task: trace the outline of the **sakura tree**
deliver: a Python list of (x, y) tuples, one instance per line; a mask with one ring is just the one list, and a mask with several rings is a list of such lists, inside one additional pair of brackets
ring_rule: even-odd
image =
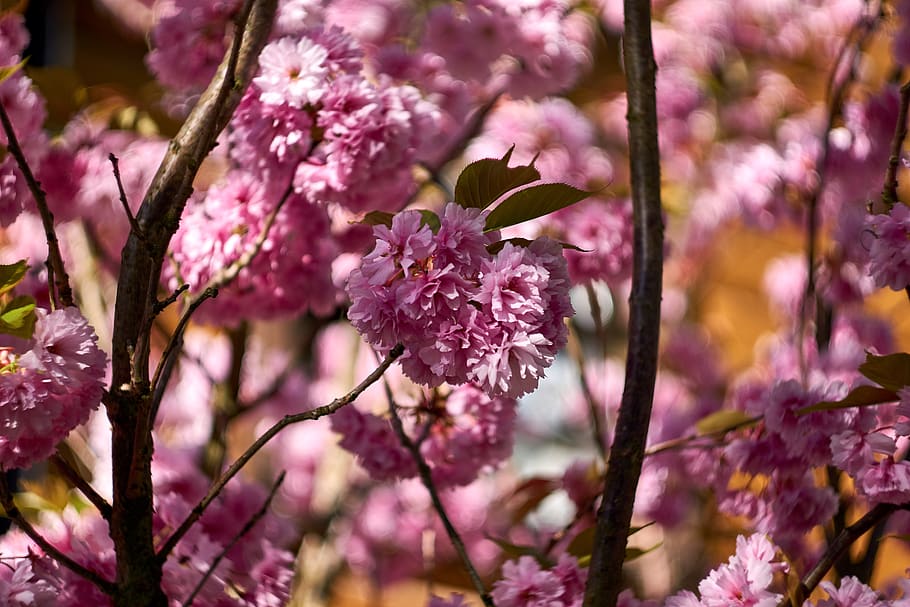
[[(910, 99), (907, 3), (854, 0), (767, 3), (750, 0), (659, 1), (473, 0), (425, 3), (408, 0), (99, 0), (98, 6), (149, 46), (144, 63), (161, 92), (150, 107), (111, 113), (111, 99), (81, 103), (58, 129), (48, 122), (41, 69), (27, 62), (28, 31), (17, 8), (0, 12), (0, 504), (14, 527), (0, 536), (0, 605), (328, 605), (346, 571), (367, 579), (376, 592), (404, 579), (447, 580), (462, 592), (427, 591), (417, 602), (433, 606), (901, 606), (910, 604), (908, 582), (883, 574), (883, 563), (905, 572), (910, 476), (910, 360), (900, 320), (910, 292), (910, 220), (901, 183)], [(774, 313), (746, 363), (734, 365), (712, 315), (701, 309), (720, 258), (737, 238), (781, 239), (794, 244), (769, 261), (757, 286)], [(712, 561), (706, 554), (719, 544), (733, 555)]]

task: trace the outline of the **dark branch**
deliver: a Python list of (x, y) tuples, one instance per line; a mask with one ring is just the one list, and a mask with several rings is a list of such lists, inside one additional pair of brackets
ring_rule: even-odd
[(214, 559), (206, 571), (185, 601), (182, 603), (183, 607), (191, 607), (195, 598), (202, 589), (206, 582), (226, 555), (237, 543), (245, 535), (265, 516), (277, 492), (285, 478), (285, 472), (282, 471), (269, 493), (261, 508), (252, 516), (238, 533), (228, 542)]
[(4, 474), (0, 474), (0, 504), (4, 508), (6, 516), (15, 522), (18, 527), (47, 555), (64, 567), (93, 584), (102, 592), (107, 595), (112, 595), (115, 590), (115, 584), (105, 579), (97, 573), (86, 568), (63, 553), (46, 540), (28, 521), (21, 513), (15, 504)]
[(62, 475), (76, 488), (97, 508), (102, 518), (109, 522), (111, 515), (111, 506), (107, 502), (76, 469), (72, 467), (66, 459), (58, 452), (49, 459), (57, 468)]
[(17, 138), (12, 124), (4, 107), (0, 102), (0, 121), (8, 141), (7, 146), (23, 175), (36, 203), (42, 222), (48, 247), (48, 255), (47, 264), (49, 281), (53, 282), (55, 296), (53, 300), (56, 305), (65, 307), (74, 306), (74, 301), (72, 290), (69, 284), (69, 278), (65, 268), (54, 226), (54, 218), (48, 206), (45, 193), (31, 171)]
[(657, 129), (655, 86), (656, 66), (652, 48), (650, 3), (637, 0), (625, 0), (623, 48), (627, 89), (631, 188), (633, 204), (633, 276), (630, 300), (629, 340), (624, 389), (606, 476), (604, 493), (597, 519), (594, 547), (584, 601), (584, 607), (610, 607), (615, 605), (622, 586), (622, 570), (635, 495), (642, 464), (652, 405), (657, 366), (663, 263), (663, 224), (660, 193), (660, 165)]
[(385, 388), (388, 399), (392, 425), (401, 443), (411, 454), (416, 464), (421, 481), (429, 493), (434, 508), (441, 521), (452, 544), (461, 559), (475, 589), (478, 593), (484, 605), (488, 607), (495, 607), (494, 603), (471, 560), (464, 543), (448, 516), (434, 483), (431, 470), (420, 452), (420, 448), (418, 444), (411, 440), (405, 431), (389, 387), (385, 382)]
[[(893, 504), (878, 504), (858, 521), (842, 530), (830, 544), (819, 561), (802, 580), (791, 597), (796, 599), (796, 606), (801, 605), (824, 578), (830, 570), (849, 550), (852, 545), (863, 535), (884, 520), (894, 512), (903, 507)], [(790, 597), (786, 597), (778, 603), (778, 607), (794, 607)]]

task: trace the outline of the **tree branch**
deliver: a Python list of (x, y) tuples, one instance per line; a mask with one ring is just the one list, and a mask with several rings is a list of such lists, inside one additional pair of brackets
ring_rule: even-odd
[(96, 507), (102, 517), (109, 523), (111, 515), (111, 506), (107, 502), (76, 469), (72, 467), (65, 457), (62, 456), (59, 451), (51, 457), (50, 461), (57, 467), (58, 471)]
[(162, 568), (153, 544), (151, 461), (153, 448), (151, 432), (152, 395), (149, 380), (149, 364), (151, 321), (158, 312), (157, 308), (161, 269), (170, 240), (176, 230), (199, 167), (216, 142), (217, 135), (229, 121), (256, 69), (258, 56), (267, 41), (278, 0), (246, 0), (237, 14), (232, 42), (212, 81), (171, 143), (137, 213), (136, 224), (141, 232), (132, 228), (123, 249), (117, 291), (112, 344), (112, 385), (106, 404), (112, 430), (113, 488), (111, 531), (117, 557), (117, 591), (113, 599), (116, 607), (166, 607), (167, 599), (161, 589)]
[(69, 284), (69, 278), (65, 268), (54, 226), (54, 218), (47, 204), (46, 196), (39, 183), (33, 175), (15, 134), (14, 128), (4, 107), (0, 102), (0, 121), (8, 141), (7, 146), (23, 175), (36, 203), (42, 222), (48, 247), (48, 255), (47, 264), (49, 282), (53, 281), (54, 287), (52, 301), (59, 307), (67, 307), (75, 305), (72, 290)]
[(187, 598), (182, 604), (183, 607), (191, 607), (195, 598), (202, 589), (206, 582), (211, 576), (221, 561), (226, 555), (237, 543), (246, 534), (255, 526), (257, 522), (265, 516), (277, 492), (284, 480), (286, 473), (282, 471), (274, 484), (262, 506), (247, 522), (239, 532), (223, 548), (212, 562), (207, 570)]
[[(795, 591), (793, 597), (796, 601), (795, 607), (801, 605), (824, 578), (832, 567), (847, 553), (854, 542), (902, 506), (881, 503), (877, 505), (858, 521), (842, 530), (828, 547), (817, 564), (809, 572), (803, 579)], [(778, 603), (778, 607), (794, 607), (790, 597), (786, 597)]]
[(638, 0), (625, 0), (623, 50), (627, 88), (631, 187), (633, 203), (634, 236), (633, 277), (630, 302), (629, 340), (624, 389), (606, 476), (604, 493), (597, 518), (595, 541), (583, 605), (587, 607), (615, 606), (622, 584), (622, 569), (636, 490), (641, 470), (652, 405), (657, 366), (663, 263), (663, 225), (660, 194), (660, 164), (657, 131), (655, 84), (656, 67), (651, 38), (651, 3)]
[(14, 502), (13, 496), (7, 483), (5, 474), (0, 474), (0, 504), (4, 508), (6, 516), (14, 521), (19, 528), (47, 555), (62, 566), (90, 582), (106, 595), (112, 595), (115, 590), (115, 584), (105, 579), (97, 573), (86, 568), (63, 553), (46, 540), (28, 521), (20, 512)]
[(331, 414), (352, 402), (370, 386), (375, 383), (404, 351), (404, 347), (398, 343), (377, 367), (364, 380), (348, 393), (326, 405), (297, 414), (287, 415), (273, 425), (254, 442), (221, 476), (210, 488), (205, 497), (196, 505), (188, 516), (160, 548), (156, 554), (161, 564), (184, 535), (201, 516), (210, 504), (220, 493), (226, 485), (249, 461), (264, 446), (285, 427), (299, 422), (318, 419)]
[(432, 472), (422, 455), (418, 444), (411, 440), (405, 431), (389, 386), (385, 382), (385, 390), (387, 395), (392, 425), (401, 443), (411, 454), (417, 467), (420, 479), (427, 490), (434, 508), (441, 521), (452, 544), (461, 559), (475, 589), (478, 593), (484, 605), (488, 607), (495, 607), (494, 603), (471, 560), (464, 543), (448, 516), (432, 478)]

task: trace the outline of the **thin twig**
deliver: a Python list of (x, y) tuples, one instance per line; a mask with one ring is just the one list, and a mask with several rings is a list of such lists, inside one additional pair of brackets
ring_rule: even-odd
[[(827, 184), (827, 173), (831, 144), (830, 134), (834, 127), (836, 121), (841, 114), (847, 90), (855, 79), (855, 64), (864, 45), (874, 31), (874, 26), (877, 20), (863, 13), (853, 25), (840, 49), (828, 80), (826, 97), (828, 101), (827, 123), (822, 134), (821, 146), (815, 168), (818, 180), (807, 201), (806, 248), (807, 282), (801, 301), (797, 326), (797, 335), (799, 365), (802, 377), (806, 377), (807, 372), (804, 350), (802, 346), (810, 304), (814, 303), (819, 310), (817, 327), (816, 342), (821, 352), (826, 349), (830, 338), (829, 325), (821, 316), (827, 316), (827, 310), (821, 309), (824, 303), (816, 301), (816, 262), (820, 219), (819, 214), (819, 200)], [(846, 76), (838, 83), (838, 77), (841, 67), (848, 59), (850, 68)]]
[(15, 522), (18, 527), (47, 555), (69, 570), (93, 584), (102, 592), (107, 595), (112, 595), (115, 590), (115, 584), (93, 571), (73, 560), (55, 547), (36, 530), (20, 512), (14, 502), (13, 496), (8, 485), (4, 474), (0, 474), (0, 504), (4, 508), (6, 516)]
[(404, 353), (404, 347), (398, 343), (377, 367), (364, 380), (348, 393), (326, 405), (318, 407), (302, 413), (285, 416), (262, 434), (221, 476), (210, 488), (205, 497), (196, 505), (188, 516), (161, 547), (157, 553), (158, 560), (163, 562), (174, 547), (190, 528), (201, 516), (214, 499), (218, 496), (225, 486), (250, 460), (264, 446), (285, 427), (299, 422), (318, 419), (331, 414), (354, 401), (364, 391), (383, 376), (384, 372)]
[(96, 507), (103, 519), (109, 522), (111, 514), (111, 506), (91, 485), (76, 469), (74, 469), (58, 450), (50, 459), (67, 480), (76, 488)]
[(206, 299), (217, 297), (217, 289), (206, 289), (192, 300), (179, 319), (172, 336), (162, 354), (151, 384), (152, 389), (151, 406), (149, 410), (150, 427), (154, 424), (161, 401), (168, 384), (179, 354), (182, 350), (184, 333), (193, 313)]
[(160, 359), (151, 383), (153, 395), (149, 419), (154, 420), (177, 357), (182, 349), (184, 332), (193, 314), (206, 299), (216, 297), (219, 289), (229, 285), (243, 269), (247, 267), (261, 250), (280, 211), (293, 192), (293, 180), (288, 185), (275, 207), (264, 220), (262, 228), (253, 245), (228, 266), (218, 271), (208, 282), (201, 292), (192, 297), (181, 315), (176, 328)]
[(664, 231), (660, 190), (660, 162), (657, 126), (655, 82), (656, 67), (651, 36), (651, 3), (638, 0), (624, 0), (624, 24), (623, 47), (628, 106), (627, 113), (631, 186), (633, 205), (633, 270), (628, 333), (628, 349), (624, 387), (612, 445), (601, 504), (597, 517), (594, 545), (585, 592), (583, 607), (613, 607), (622, 588), (622, 569), (631, 521), (634, 499), (642, 466), (652, 406), (657, 369), (663, 270)]
[(241, 530), (223, 548), (213, 560), (206, 571), (185, 601), (182, 603), (183, 607), (190, 607), (196, 597), (222, 560), (226, 555), (237, 543), (246, 534), (265, 516), (277, 492), (284, 480), (286, 473), (282, 471), (274, 484), (262, 506), (247, 522)]
[(181, 295), (189, 289), (189, 284), (184, 283), (163, 300), (156, 302), (154, 309), (155, 315), (159, 314), (169, 306), (176, 302)]
[(903, 145), (908, 133), (907, 118), (910, 107), (910, 80), (900, 88), (900, 102), (895, 131), (891, 142), (889, 158), (881, 196), (883, 208), (875, 209), (883, 212), (888, 210), (898, 202), (898, 183), (897, 174), (902, 155)]
[(128, 200), (122, 181), (119, 165), (119, 160), (113, 153), (109, 153), (108, 158), (112, 165), (114, 177), (118, 188), (120, 201), (127, 217), (131, 228), (142, 242), (147, 242), (144, 234), (130, 208)]
[[(847, 553), (854, 542), (880, 522), (884, 520), (892, 513), (905, 506), (881, 503), (877, 505), (854, 524), (843, 529), (829, 545), (819, 561), (802, 580), (793, 594), (797, 607), (802, 604), (805, 600), (824, 578), (832, 567)], [(781, 600), (776, 607), (795, 607), (789, 596)]]
[(585, 286), (587, 296), (595, 329), (595, 334), (600, 345), (603, 358), (607, 358), (607, 347), (606, 330), (603, 323), (602, 310), (596, 290), (593, 283), (589, 282)]
[(392, 425), (401, 443), (411, 454), (416, 464), (421, 481), (429, 493), (433, 506), (442, 523), (453, 546), (461, 559), (475, 589), (478, 593), (484, 605), (488, 607), (495, 607), (494, 603), (470, 558), (464, 543), (448, 516), (434, 483), (431, 470), (420, 452), (419, 446), (409, 437), (405, 431), (388, 383), (384, 382), (385, 391), (387, 395)]
[(69, 277), (66, 271), (55, 230), (53, 215), (48, 206), (45, 193), (34, 176), (20, 146), (11, 121), (1, 102), (0, 104), (0, 121), (7, 139), (7, 147), (15, 159), (20, 170), (23, 175), (36, 203), (42, 222), (48, 247), (48, 255), (47, 264), (49, 281), (53, 281), (55, 288), (55, 296), (52, 301), (59, 307), (68, 307), (74, 305), (73, 293), (69, 283)]
[(578, 368), (578, 380), (588, 408), (588, 415), (591, 422), (592, 439), (599, 454), (602, 462), (606, 463), (608, 456), (606, 441), (604, 417), (604, 404), (597, 401), (591, 390), (586, 371), (584, 352), (575, 322), (569, 321), (569, 330), (568, 349)]

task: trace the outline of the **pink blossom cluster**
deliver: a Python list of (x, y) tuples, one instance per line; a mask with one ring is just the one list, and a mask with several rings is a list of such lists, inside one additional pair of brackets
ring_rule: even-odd
[[(198, 318), (224, 325), (235, 324), (245, 318), (273, 318), (309, 310), (325, 316), (335, 307), (337, 292), (331, 277), (331, 265), (338, 252), (337, 245), (330, 232), (330, 221), (325, 208), (293, 193), (275, 217), (258, 252), (230, 284), (220, 290), (217, 297), (200, 308)], [(191, 202), (173, 239), (169, 264), (164, 271), (172, 289), (187, 283), (190, 293), (200, 294), (219, 273), (253, 252), (267, 228), (267, 219), (275, 210), (279, 202), (275, 188), (269, 188), (252, 175), (239, 171), (231, 171), (223, 182), (209, 189), (202, 200)]]
[(33, 338), (27, 342), (17, 339), (14, 346), (2, 348), (2, 365), (0, 375), (0, 469), (26, 467), (52, 454), (56, 445), (76, 427), (86, 422), (90, 414), (100, 403), (107, 364), (105, 355), (98, 346), (96, 333), (76, 308), (71, 307), (49, 312), (39, 310)]
[[(226, 487), (219, 497), (177, 545), (165, 564), (163, 586), (165, 593), (175, 600), (184, 601), (200, 580), (201, 576), (214, 564), (215, 557), (231, 546), (193, 603), (201, 606), (244, 605), (282, 605), (288, 600), (292, 575), (293, 555), (283, 548), (290, 531), (287, 523), (270, 512), (258, 520), (251, 530), (237, 540), (244, 525), (253, 518), (266, 501), (266, 492), (260, 485), (235, 481)], [(209, 480), (196, 469), (185, 467), (188, 454), (158, 448), (152, 468), (156, 501), (155, 534), (162, 542), (182, 522), (208, 489)]]
[[(5, 77), (0, 84), (0, 103), (9, 117), (13, 130), (32, 171), (37, 169), (46, 152), (48, 138), (42, 128), (46, 115), (44, 98), (32, 86), (32, 81), (19, 69)], [(26, 203), (31, 197), (28, 187), (13, 155), (6, 152), (7, 137), (0, 128), (0, 144), (4, 152), (0, 161), (0, 226), (5, 227), (12, 223), (24, 208)], [(24, 59), (22, 55), (29, 39), (22, 17), (11, 11), (5, 11), (0, 17), (0, 69), (12, 69)]]
[(498, 607), (581, 607), (586, 579), (588, 570), (580, 568), (576, 559), (568, 554), (562, 554), (555, 566), (545, 569), (532, 556), (522, 556), (516, 561), (505, 562), (502, 569), (502, 579), (494, 583), (491, 595)]
[(231, 20), (241, 5), (240, 0), (168, 0), (156, 3), (157, 21), (150, 35), (152, 48), (146, 59), (149, 68), (162, 84), (179, 92), (195, 92), (201, 90), (213, 76), (224, 55), (228, 39)]
[(314, 202), (337, 203), (355, 211), (379, 208), (398, 209), (405, 203), (413, 188), (411, 167), (423, 154), (436, 132), (437, 109), (412, 86), (395, 86), (384, 77), (372, 82), (362, 75), (362, 51), (351, 37), (338, 28), (308, 30), (305, 35), (287, 36), (273, 41), (266, 46), (260, 58), (260, 69), (230, 126), (231, 156), (240, 166), (254, 167), (270, 181), (293, 178), (296, 190)]
[(442, 4), (430, 10), (421, 43), (422, 51), (444, 57), (446, 69), (454, 78), (506, 87), (514, 97), (539, 96), (568, 89), (591, 59), (586, 45), (588, 30), (578, 16), (570, 11), (570, 3), (563, 0), (550, 0), (543, 2), (510, 2), (506, 0), (470, 0), (456, 4)]
[(737, 537), (735, 554), (731, 556), (727, 563), (710, 572), (699, 584), (700, 597), (689, 591), (684, 591), (668, 599), (664, 606), (668, 607), (775, 607), (783, 596), (770, 590), (776, 572), (787, 572), (788, 566), (785, 561), (777, 559), (777, 550), (765, 535), (755, 534), (747, 538), (743, 536)]
[(897, 291), (902, 290), (910, 284), (910, 207), (900, 202), (892, 207), (888, 213), (870, 215), (867, 220), (867, 225), (874, 235), (869, 252), (871, 274), (877, 287), (888, 287)]
[(568, 298), (569, 278), (560, 245), (544, 237), (524, 248), (508, 242), (494, 255), (486, 249), (495, 239), (484, 231), (484, 218), (480, 211), (451, 203), (446, 205), (435, 234), (418, 211), (406, 211), (395, 215), (390, 226), (375, 226), (376, 245), (350, 277), (346, 289), (352, 301), (347, 317), (367, 341), (384, 353), (400, 342), (407, 350), (401, 361), (405, 373), (416, 382), (433, 387), (445, 382), (455, 385), (472, 381), (490, 396), (518, 397), (533, 390), (560, 348), (565, 344), (567, 336), (563, 320), (574, 312)]
[[(512, 450), (516, 404), (513, 399), (501, 397), (490, 398), (473, 385), (466, 384), (455, 388), (446, 396), (433, 395), (420, 406), (410, 409), (402, 408), (401, 416), (405, 416), (406, 431), (419, 447), (422, 456), (431, 469), (434, 483), (438, 488), (466, 485), (474, 481), (481, 472), (495, 468), (510, 455)], [(402, 446), (389, 421), (383, 417), (348, 407), (332, 415), (332, 429), (342, 435), (341, 446), (357, 455), (358, 461), (375, 481), (416, 477), (417, 469), (412, 454)]]
[[(241, 530), (263, 504), (266, 492), (259, 486), (234, 482), (178, 544), (164, 566), (163, 589), (172, 602), (183, 603), (222, 552), (233, 543), (192, 603), (201, 607), (216, 607), (283, 604), (288, 600), (293, 556), (280, 546), (289, 530), (275, 515), (267, 514), (244, 536), (238, 537)], [(112, 605), (111, 599), (90, 582), (46, 555), (19, 530), (0, 538), (0, 598), (7, 591), (14, 600), (5, 604), (18, 607), (79, 607), (89, 604), (104, 607)], [(46, 513), (37, 529), (56, 548), (81, 565), (109, 580), (116, 576), (114, 547), (108, 531), (108, 523), (90, 508), (79, 512), (70, 505), (59, 514)], [(199, 472), (185, 467), (185, 454), (157, 450), (152, 474), (156, 485), (155, 530), (157, 541), (163, 541), (183, 520), (208, 489), (208, 482)]]
[[(132, 213), (137, 212), (167, 147), (167, 142), (156, 137), (141, 137), (130, 131), (105, 129), (80, 113), (69, 122), (61, 135), (50, 148), (38, 175), (47, 194), (48, 204), (58, 222), (81, 220), (93, 244), (104, 251), (104, 260), (118, 259), (129, 230), (128, 219), (120, 198), (120, 192), (110, 159), (112, 153), (117, 159), (123, 188)], [(116, 273), (116, 267), (105, 268)]]

